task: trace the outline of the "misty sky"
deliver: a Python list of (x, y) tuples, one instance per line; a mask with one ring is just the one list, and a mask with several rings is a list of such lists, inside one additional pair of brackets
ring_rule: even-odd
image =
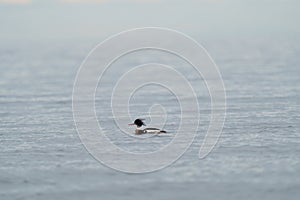
[(103, 37), (131, 28), (150, 26), (158, 26), (172, 28), (189, 34), (193, 36), (198, 35), (211, 36), (220, 38), (225, 37), (239, 37), (260, 36), (267, 37), (272, 36), (297, 38), (300, 33), (299, 18), (300, 20), (300, 1), (296, 0), (85, 0), (0, 0), (0, 40), (17, 40), (58, 38), (62, 39), (66, 38)]

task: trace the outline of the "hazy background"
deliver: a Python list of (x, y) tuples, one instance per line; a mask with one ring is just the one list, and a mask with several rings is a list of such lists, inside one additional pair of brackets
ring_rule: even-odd
[(97, 38), (106, 37), (110, 35), (127, 29), (148, 26), (158, 26), (167, 27), (181, 31), (195, 37), (213, 38), (245, 38), (252, 37), (299, 38), (299, 9), (300, 3), (296, 0), (190, 0), (183, 1), (179, 0), (70, 0), (0, 0), (0, 9), (1, 40), (10, 41), (59, 39)]

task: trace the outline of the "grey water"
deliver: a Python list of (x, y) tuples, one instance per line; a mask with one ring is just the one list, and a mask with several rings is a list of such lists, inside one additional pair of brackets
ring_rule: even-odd
[[(181, 158), (167, 168), (147, 174), (128, 174), (116, 171), (103, 165), (92, 157), (86, 150), (79, 138), (74, 124), (72, 110), (72, 90), (77, 71), (82, 61), (88, 53), (100, 41), (74, 42), (61, 41), (12, 44), (8, 43), (0, 47), (0, 200), (22, 199), (168, 199), (299, 199), (300, 195), (300, 67), (300, 43), (296, 40), (261, 40), (241, 40), (205, 41), (204, 45), (220, 69), (226, 89), (227, 99), (227, 115), (222, 134), (214, 150), (204, 159), (198, 159), (198, 152), (209, 123), (210, 111), (209, 97), (202, 80), (196, 77), (188, 70), (183, 72), (190, 81), (198, 95), (200, 114), (200, 125), (194, 142)], [(104, 124), (104, 129), (112, 142), (127, 150), (139, 152), (151, 151), (167, 144), (173, 138), (172, 131), (164, 137), (149, 137), (145, 143), (133, 142), (116, 129), (109, 105), (109, 92), (115, 84), (109, 84), (109, 80), (116, 80), (121, 74), (124, 66), (130, 67), (140, 63), (154, 60), (186, 69), (185, 64), (160, 52), (143, 52), (131, 55), (128, 59), (115, 64), (115, 70), (108, 72), (107, 81), (96, 93), (96, 112), (100, 123)], [(166, 130), (176, 130), (179, 120), (178, 103), (172, 94), (153, 86), (148, 86), (143, 90), (137, 91), (129, 105), (132, 115), (145, 117), (149, 121), (148, 111), (152, 103), (159, 103), (165, 106), (168, 116), (165, 126)], [(190, 117), (194, 117), (197, 113), (190, 111)]]

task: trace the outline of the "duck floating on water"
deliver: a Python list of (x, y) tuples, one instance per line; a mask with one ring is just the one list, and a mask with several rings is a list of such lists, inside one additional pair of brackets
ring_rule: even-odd
[(137, 127), (135, 131), (136, 136), (137, 135), (149, 133), (151, 134), (155, 134), (166, 133), (166, 131), (156, 128), (147, 128), (143, 129), (142, 126), (146, 126), (146, 124), (142, 121), (145, 119), (137, 119), (132, 123), (127, 125), (136, 125)]

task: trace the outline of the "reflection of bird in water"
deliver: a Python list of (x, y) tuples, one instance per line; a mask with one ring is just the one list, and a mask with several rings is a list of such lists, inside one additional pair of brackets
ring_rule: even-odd
[(135, 134), (139, 135), (142, 134), (150, 133), (155, 134), (166, 133), (166, 131), (160, 129), (154, 128), (147, 128), (143, 129), (142, 126), (146, 126), (146, 124), (142, 121), (145, 119), (137, 119), (134, 121), (135, 122), (127, 125), (136, 125), (137, 127), (135, 131)]

